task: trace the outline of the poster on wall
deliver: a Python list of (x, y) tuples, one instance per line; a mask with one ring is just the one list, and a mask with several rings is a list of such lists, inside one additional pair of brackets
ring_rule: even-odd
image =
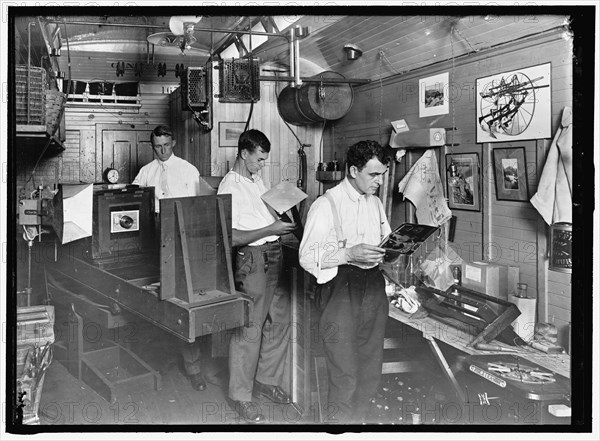
[(551, 63), (544, 64), (515, 70), (477, 79), (476, 87), (477, 137), (477, 143), (514, 141), (518, 140), (551, 138)]
[(447, 114), (449, 113), (449, 99), (448, 94), (449, 74), (448, 72), (422, 79), (419, 82), (419, 117), (426, 117)]

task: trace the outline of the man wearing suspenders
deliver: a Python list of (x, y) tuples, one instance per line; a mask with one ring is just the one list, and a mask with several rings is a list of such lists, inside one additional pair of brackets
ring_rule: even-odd
[(317, 285), (315, 301), (321, 314), (319, 324), (326, 355), (329, 382), (328, 413), (333, 422), (348, 423), (362, 423), (369, 407), (369, 399), (374, 396), (381, 377), (384, 335), (389, 305), (385, 292), (385, 281), (378, 267), (386, 252), (377, 245), (391, 232), (381, 201), (375, 194), (382, 182), (389, 160), (384, 154), (383, 148), (375, 141), (360, 141), (350, 147), (346, 155), (347, 173), (344, 180), (314, 202), (308, 213), (304, 234), (299, 251), (300, 265), (316, 278)]

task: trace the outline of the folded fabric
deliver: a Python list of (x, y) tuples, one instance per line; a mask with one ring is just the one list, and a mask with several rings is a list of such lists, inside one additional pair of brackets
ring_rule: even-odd
[(419, 224), (434, 226), (440, 226), (446, 222), (451, 218), (452, 214), (445, 200), (437, 162), (434, 150), (429, 148), (413, 166), (400, 182), (397, 189), (416, 206), (416, 216)]
[(560, 222), (572, 223), (572, 113), (570, 107), (565, 107), (562, 114), (561, 127), (557, 130), (549, 150), (542, 174), (539, 181), (537, 191), (530, 201), (540, 214), (548, 225)]

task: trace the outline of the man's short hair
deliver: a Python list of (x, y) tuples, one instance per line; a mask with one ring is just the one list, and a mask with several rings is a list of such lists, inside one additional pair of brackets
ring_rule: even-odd
[(248, 150), (249, 152), (253, 152), (259, 147), (265, 152), (270, 152), (270, 148), (271, 144), (269, 140), (264, 133), (258, 130), (254, 129), (250, 129), (242, 133), (239, 138), (238, 143), (238, 155), (240, 155), (243, 150)]
[(158, 137), (165, 136), (171, 137), (173, 140), (173, 133), (170, 127), (166, 125), (160, 125), (156, 127), (155, 128), (151, 134), (151, 142), (153, 141), (154, 137)]
[(384, 149), (378, 142), (370, 140), (360, 141), (349, 147), (346, 154), (346, 160), (348, 169), (352, 166), (356, 166), (360, 172), (370, 160), (375, 157), (384, 165), (388, 164), (390, 159), (388, 155), (386, 154)]

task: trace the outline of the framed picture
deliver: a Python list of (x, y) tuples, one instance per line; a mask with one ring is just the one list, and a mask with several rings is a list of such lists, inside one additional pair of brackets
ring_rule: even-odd
[(525, 147), (514, 147), (512, 148), (505, 148), (493, 149), (494, 177), (495, 175), (496, 195), (498, 200), (523, 201), (528, 201), (528, 188), (526, 164), (525, 151)]
[(477, 143), (514, 141), (519, 140), (547, 138), (551, 138), (551, 62), (541, 65), (530, 67), (477, 79), (476, 84), (476, 110), (477, 114), (476, 133)]
[(424, 117), (447, 114), (449, 113), (449, 98), (448, 94), (449, 80), (449, 74), (447, 72), (419, 80), (419, 117)]
[(447, 176), (447, 187), (449, 206), (450, 209), (454, 209), (474, 211), (480, 211), (480, 171), (478, 153), (462, 153), (460, 154), (446, 154)]
[(219, 122), (219, 147), (238, 147), (238, 142), (239, 136), (243, 133), (245, 126), (246, 122)]

